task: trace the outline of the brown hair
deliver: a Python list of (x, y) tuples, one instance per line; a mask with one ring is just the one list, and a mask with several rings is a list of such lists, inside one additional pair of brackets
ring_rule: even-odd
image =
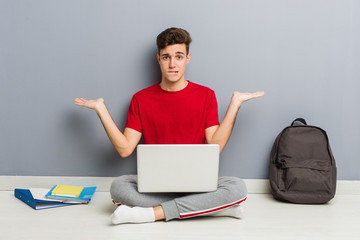
[(169, 28), (160, 33), (157, 37), (156, 43), (157, 43), (158, 52), (163, 49), (170, 45), (179, 44), (183, 44), (183, 42), (186, 46), (187, 55), (189, 52), (189, 46), (192, 40), (189, 33), (186, 30), (179, 28), (172, 27), (174, 28)]

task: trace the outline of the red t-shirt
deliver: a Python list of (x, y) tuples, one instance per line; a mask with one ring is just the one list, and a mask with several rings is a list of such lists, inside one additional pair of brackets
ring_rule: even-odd
[(140, 91), (136, 93), (133, 97), (129, 107), (127, 122), (125, 127), (130, 128), (142, 133), (145, 144), (205, 144), (205, 129), (212, 126), (219, 125), (218, 116), (218, 109), (216, 97), (214, 91), (206, 87), (193, 83), (189, 81), (188, 85), (183, 89), (179, 91), (173, 92), (166, 91), (161, 88), (160, 84), (156, 84)]

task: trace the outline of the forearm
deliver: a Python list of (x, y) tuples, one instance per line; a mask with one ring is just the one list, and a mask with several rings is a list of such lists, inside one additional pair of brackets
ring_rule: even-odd
[(226, 113), (223, 120), (212, 136), (208, 143), (213, 144), (218, 144), (220, 147), (220, 152), (224, 149), (231, 135), (236, 119), (237, 114), (239, 110), (241, 104), (237, 104), (232, 101), (229, 105)]
[(208, 143), (220, 144), (220, 151), (222, 151), (229, 139), (233, 129), (235, 123), (236, 117), (240, 108), (243, 103), (251, 99), (262, 97), (265, 93), (263, 91), (259, 91), (254, 93), (241, 93), (236, 91), (234, 92), (230, 103), (224, 118), (221, 124), (216, 128), (209, 128), (206, 133), (206, 138)]
[(107, 134), (110, 140), (120, 155), (122, 157), (126, 157), (130, 155), (133, 151), (134, 150), (131, 146), (126, 136), (119, 130), (106, 107), (105, 104), (99, 104), (95, 110), (98, 115)]

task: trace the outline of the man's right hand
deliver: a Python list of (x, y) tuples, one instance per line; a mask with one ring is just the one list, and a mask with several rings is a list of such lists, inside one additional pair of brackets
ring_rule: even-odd
[(99, 98), (95, 100), (87, 100), (83, 98), (75, 98), (74, 102), (75, 104), (76, 105), (89, 108), (94, 110), (97, 111), (103, 104), (104, 106), (104, 100), (103, 98)]
[(75, 98), (74, 103), (79, 106), (86, 107), (92, 109), (96, 111), (101, 121), (108, 136), (115, 148), (117, 150), (121, 157), (129, 157), (134, 150), (141, 139), (142, 133), (137, 131), (130, 128), (125, 128), (124, 133), (123, 133), (118, 129), (105, 105), (103, 98), (99, 98), (95, 100), (87, 100), (83, 98)]

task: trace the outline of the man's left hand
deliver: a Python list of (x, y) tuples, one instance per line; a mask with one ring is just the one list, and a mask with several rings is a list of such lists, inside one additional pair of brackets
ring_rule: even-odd
[(233, 93), (232, 99), (231, 101), (239, 107), (241, 106), (241, 104), (247, 101), (252, 99), (257, 98), (264, 96), (264, 91), (258, 91), (254, 93), (241, 93), (237, 91)]

